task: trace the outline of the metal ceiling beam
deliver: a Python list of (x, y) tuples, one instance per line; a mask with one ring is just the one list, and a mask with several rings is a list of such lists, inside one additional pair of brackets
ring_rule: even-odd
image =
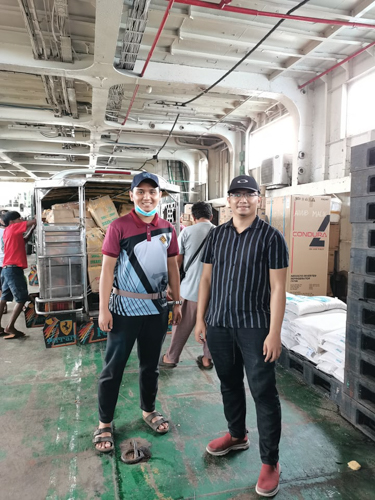
[[(228, 51), (228, 43), (231, 48), (249, 49), (256, 44), (256, 41), (245, 41), (217, 35), (215, 36), (210, 36), (199, 33), (192, 33), (188, 31), (184, 31), (181, 35), (183, 41), (205, 42), (214, 43), (220, 52), (219, 44), (223, 44)], [(262, 47), (262, 53), (267, 53), (286, 56), (303, 58), (305, 54), (301, 51), (280, 46), (263, 44)], [(336, 60), (343, 56), (336, 54), (330, 55), (321, 53), (310, 56), (318, 60)], [(179, 41), (179, 36), (175, 30), (163, 30), (161, 38), (166, 38)], [(151, 36), (156, 34), (157, 30), (151, 27), (147, 27), (145, 33), (147, 35)], [(141, 45), (145, 48), (150, 46), (144, 43)]]
[[(281, 71), (276, 71), (272, 73), (269, 79), (272, 81), (273, 80), (285, 72), (291, 69), (296, 65), (300, 63), (304, 58), (309, 56), (310, 54), (327, 41), (334, 41), (336, 35), (343, 31), (346, 28), (337, 26), (331, 26), (326, 29), (324, 33), (326, 39), (320, 43), (316, 42), (311, 42), (305, 46), (303, 50), (305, 57), (296, 62), (296, 60), (292, 61), (291, 59), (286, 62), (286, 66), (285, 70)], [(375, 5), (375, 1), (363, 0), (357, 7), (355, 10), (356, 14), (352, 17), (358, 18), (362, 17), (367, 11)], [(341, 57), (345, 60), (345, 55)]]

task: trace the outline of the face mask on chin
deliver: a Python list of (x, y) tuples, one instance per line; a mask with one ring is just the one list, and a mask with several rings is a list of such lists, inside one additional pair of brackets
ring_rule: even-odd
[(135, 205), (135, 211), (140, 214), (146, 217), (152, 216), (156, 214), (157, 213), (157, 209), (156, 207), (152, 210), (149, 212), (147, 212), (143, 210), (137, 205)]

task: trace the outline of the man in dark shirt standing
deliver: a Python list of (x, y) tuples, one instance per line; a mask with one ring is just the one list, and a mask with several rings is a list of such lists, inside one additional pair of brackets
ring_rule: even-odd
[(281, 431), (281, 412), (275, 377), (275, 362), (281, 354), (281, 327), (285, 310), (286, 294), (286, 277), (288, 262), (288, 249), (282, 234), (255, 215), (259, 204), (259, 188), (254, 178), (244, 175), (233, 178), (228, 193), (228, 202), (233, 212), (233, 219), (214, 229), (208, 239), (202, 259), (204, 264), (199, 290), (197, 320), (195, 332), (196, 340), (201, 343), (207, 341), (221, 385), (225, 416), (228, 422), (229, 431), (224, 437), (215, 439), (209, 443), (206, 449), (211, 455), (222, 456), (233, 450), (246, 450), (250, 444), (247, 437), (245, 388), (243, 379), (245, 369), (250, 389), (256, 408), (260, 454), (263, 465), (255, 488), (259, 495), (268, 497), (277, 494), (279, 487), (279, 443)]

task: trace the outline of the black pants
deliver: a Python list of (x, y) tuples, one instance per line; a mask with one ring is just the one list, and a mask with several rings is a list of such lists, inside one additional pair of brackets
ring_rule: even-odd
[(99, 379), (98, 395), (99, 411), (99, 418), (101, 422), (106, 423), (112, 422), (117, 401), (121, 382), (126, 364), (136, 339), (139, 362), (140, 404), (141, 409), (147, 412), (155, 411), (155, 402), (158, 386), (158, 380), (159, 372), (158, 365), (163, 342), (167, 331), (168, 312), (156, 315), (144, 316), (123, 316), (113, 313), (113, 329), (108, 335), (105, 359), (105, 364)]
[(262, 462), (269, 465), (274, 465), (278, 462), (279, 444), (281, 432), (281, 411), (278, 393), (276, 388), (275, 363), (264, 362), (263, 349), (263, 344), (269, 329), (250, 329), (246, 328), (238, 329), (208, 326), (207, 335), (208, 345), (221, 385), (225, 416), (228, 422), (229, 433), (234, 437), (243, 438), (246, 434), (246, 405), (244, 381), (244, 366), (250, 389), (256, 408), (260, 453)]

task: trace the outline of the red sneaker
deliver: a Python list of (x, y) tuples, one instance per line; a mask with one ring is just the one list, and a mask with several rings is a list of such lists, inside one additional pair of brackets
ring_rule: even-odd
[(258, 495), (265, 497), (272, 497), (276, 495), (279, 491), (279, 487), (280, 467), (278, 462), (276, 466), (263, 464), (261, 470), (255, 490)]
[(220, 456), (224, 455), (233, 450), (245, 450), (249, 448), (250, 444), (249, 440), (246, 436), (242, 439), (235, 441), (232, 440), (232, 437), (229, 432), (225, 436), (216, 439), (212, 441), (207, 445), (206, 450), (209, 454), (216, 456)]

